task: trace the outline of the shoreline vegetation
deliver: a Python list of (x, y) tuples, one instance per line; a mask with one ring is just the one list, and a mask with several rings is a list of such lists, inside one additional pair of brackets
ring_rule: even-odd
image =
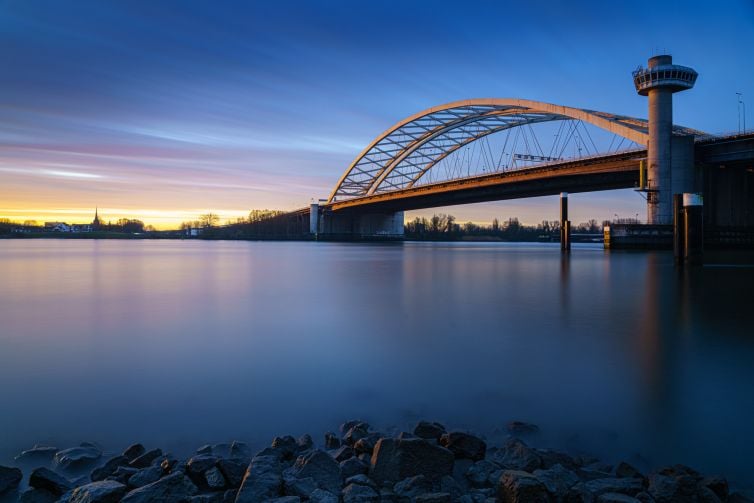
[(740, 493), (731, 491), (725, 477), (707, 476), (681, 464), (643, 473), (625, 461), (613, 466), (590, 457), (531, 447), (523, 438), (537, 435), (537, 426), (519, 421), (507, 424), (508, 437), (501, 446), (490, 446), (482, 437), (463, 431), (450, 431), (437, 422), (420, 421), (413, 430), (390, 435), (374, 430), (364, 421), (347, 421), (341, 425), (338, 434), (330, 432), (317, 444), (310, 435), (275, 437), (269, 446), (254, 454), (243, 442), (205, 445), (186, 459), (179, 459), (157, 448), (149, 449), (135, 443), (118, 455), (105, 455), (97, 445), (89, 443), (66, 449), (38, 445), (17, 455), (14, 467), (0, 467), (0, 501), (82, 503), (144, 503), (152, 501), (167, 503), (253, 503), (267, 501), (290, 503), (305, 501), (328, 503), (385, 502), (406, 503), (512, 503), (599, 502), (606, 503), (723, 502), (740, 503), (754, 501)]

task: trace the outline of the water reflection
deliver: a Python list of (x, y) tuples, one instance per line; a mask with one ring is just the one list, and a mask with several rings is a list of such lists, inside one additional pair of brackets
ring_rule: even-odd
[(0, 425), (0, 458), (43, 440), (63, 445), (91, 439), (116, 449), (135, 440), (180, 452), (201, 443), (238, 438), (261, 444), (276, 434), (322, 433), (349, 417), (362, 417), (382, 427), (404, 428), (421, 416), (480, 431), (497, 441), (507, 420), (520, 419), (541, 424), (540, 443), (650, 465), (680, 461), (747, 481), (753, 464), (744, 446), (754, 444), (754, 426), (746, 419), (754, 409), (751, 326), (754, 267), (715, 267), (678, 271), (668, 253), (606, 253), (597, 247), (575, 245), (572, 254), (562, 257), (557, 246), (486, 243), (372, 245), (307, 243), (40, 241), (0, 242), (0, 380), (5, 387)]

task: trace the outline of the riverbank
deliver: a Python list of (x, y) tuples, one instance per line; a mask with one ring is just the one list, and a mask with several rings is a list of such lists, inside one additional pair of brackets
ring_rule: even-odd
[(525, 438), (538, 434), (538, 426), (517, 422), (507, 425), (509, 436), (502, 445), (493, 446), (477, 435), (461, 431), (448, 431), (441, 423), (420, 421), (412, 431), (392, 435), (376, 431), (363, 421), (347, 421), (340, 426), (339, 433), (326, 433), (321, 442), (315, 442), (310, 435), (275, 437), (269, 446), (254, 454), (244, 442), (205, 445), (188, 459), (178, 459), (160, 449), (134, 444), (118, 455), (105, 455), (98, 446), (88, 443), (62, 450), (49, 446), (36, 446), (17, 455), (14, 467), (0, 467), (0, 501), (89, 503), (194, 502), (210, 503), (275, 501), (289, 503), (304, 501), (335, 503), (376, 502), (466, 503), (493, 502), (612, 502), (616, 503), (683, 502), (687, 501), (740, 503), (754, 501), (740, 493), (731, 491), (725, 477), (705, 475), (683, 465), (667, 466), (645, 474), (625, 461), (613, 466), (594, 458), (531, 447)]

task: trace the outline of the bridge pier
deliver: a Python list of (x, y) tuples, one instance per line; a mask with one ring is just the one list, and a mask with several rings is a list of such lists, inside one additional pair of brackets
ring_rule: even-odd
[(560, 238), (561, 252), (567, 253), (571, 250), (570, 229), (570, 222), (568, 219), (568, 192), (560, 192)]
[(383, 241), (402, 240), (404, 236), (404, 211), (383, 212), (335, 211), (318, 209), (316, 218), (314, 215), (314, 210), (312, 206), (312, 221), (316, 220), (316, 231), (312, 231), (318, 240), (340, 240), (347, 241), (372, 240)]

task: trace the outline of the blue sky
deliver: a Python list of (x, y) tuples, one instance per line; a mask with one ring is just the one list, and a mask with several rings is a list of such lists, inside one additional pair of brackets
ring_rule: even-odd
[[(526, 98), (646, 118), (646, 99), (635, 94), (629, 73), (653, 54), (669, 51), (677, 63), (694, 67), (701, 74), (694, 89), (675, 96), (675, 122), (714, 133), (738, 129), (736, 92), (742, 92), (754, 111), (754, 2), (741, 2), (344, 2), (76, 1), (0, 0), (0, 217), (85, 220), (96, 204), (108, 219), (130, 216), (161, 225), (176, 224), (210, 210), (227, 217), (245, 214), (251, 207), (290, 209), (306, 205), (311, 198), (326, 197), (343, 171), (365, 145), (395, 122), (424, 108), (460, 99), (478, 97)], [(515, 217), (531, 223), (558, 216), (555, 197), (448, 208), (460, 221)], [(571, 211), (573, 221), (644, 214), (644, 201), (631, 190), (572, 196)], [(746, 119), (754, 128), (754, 113)]]

